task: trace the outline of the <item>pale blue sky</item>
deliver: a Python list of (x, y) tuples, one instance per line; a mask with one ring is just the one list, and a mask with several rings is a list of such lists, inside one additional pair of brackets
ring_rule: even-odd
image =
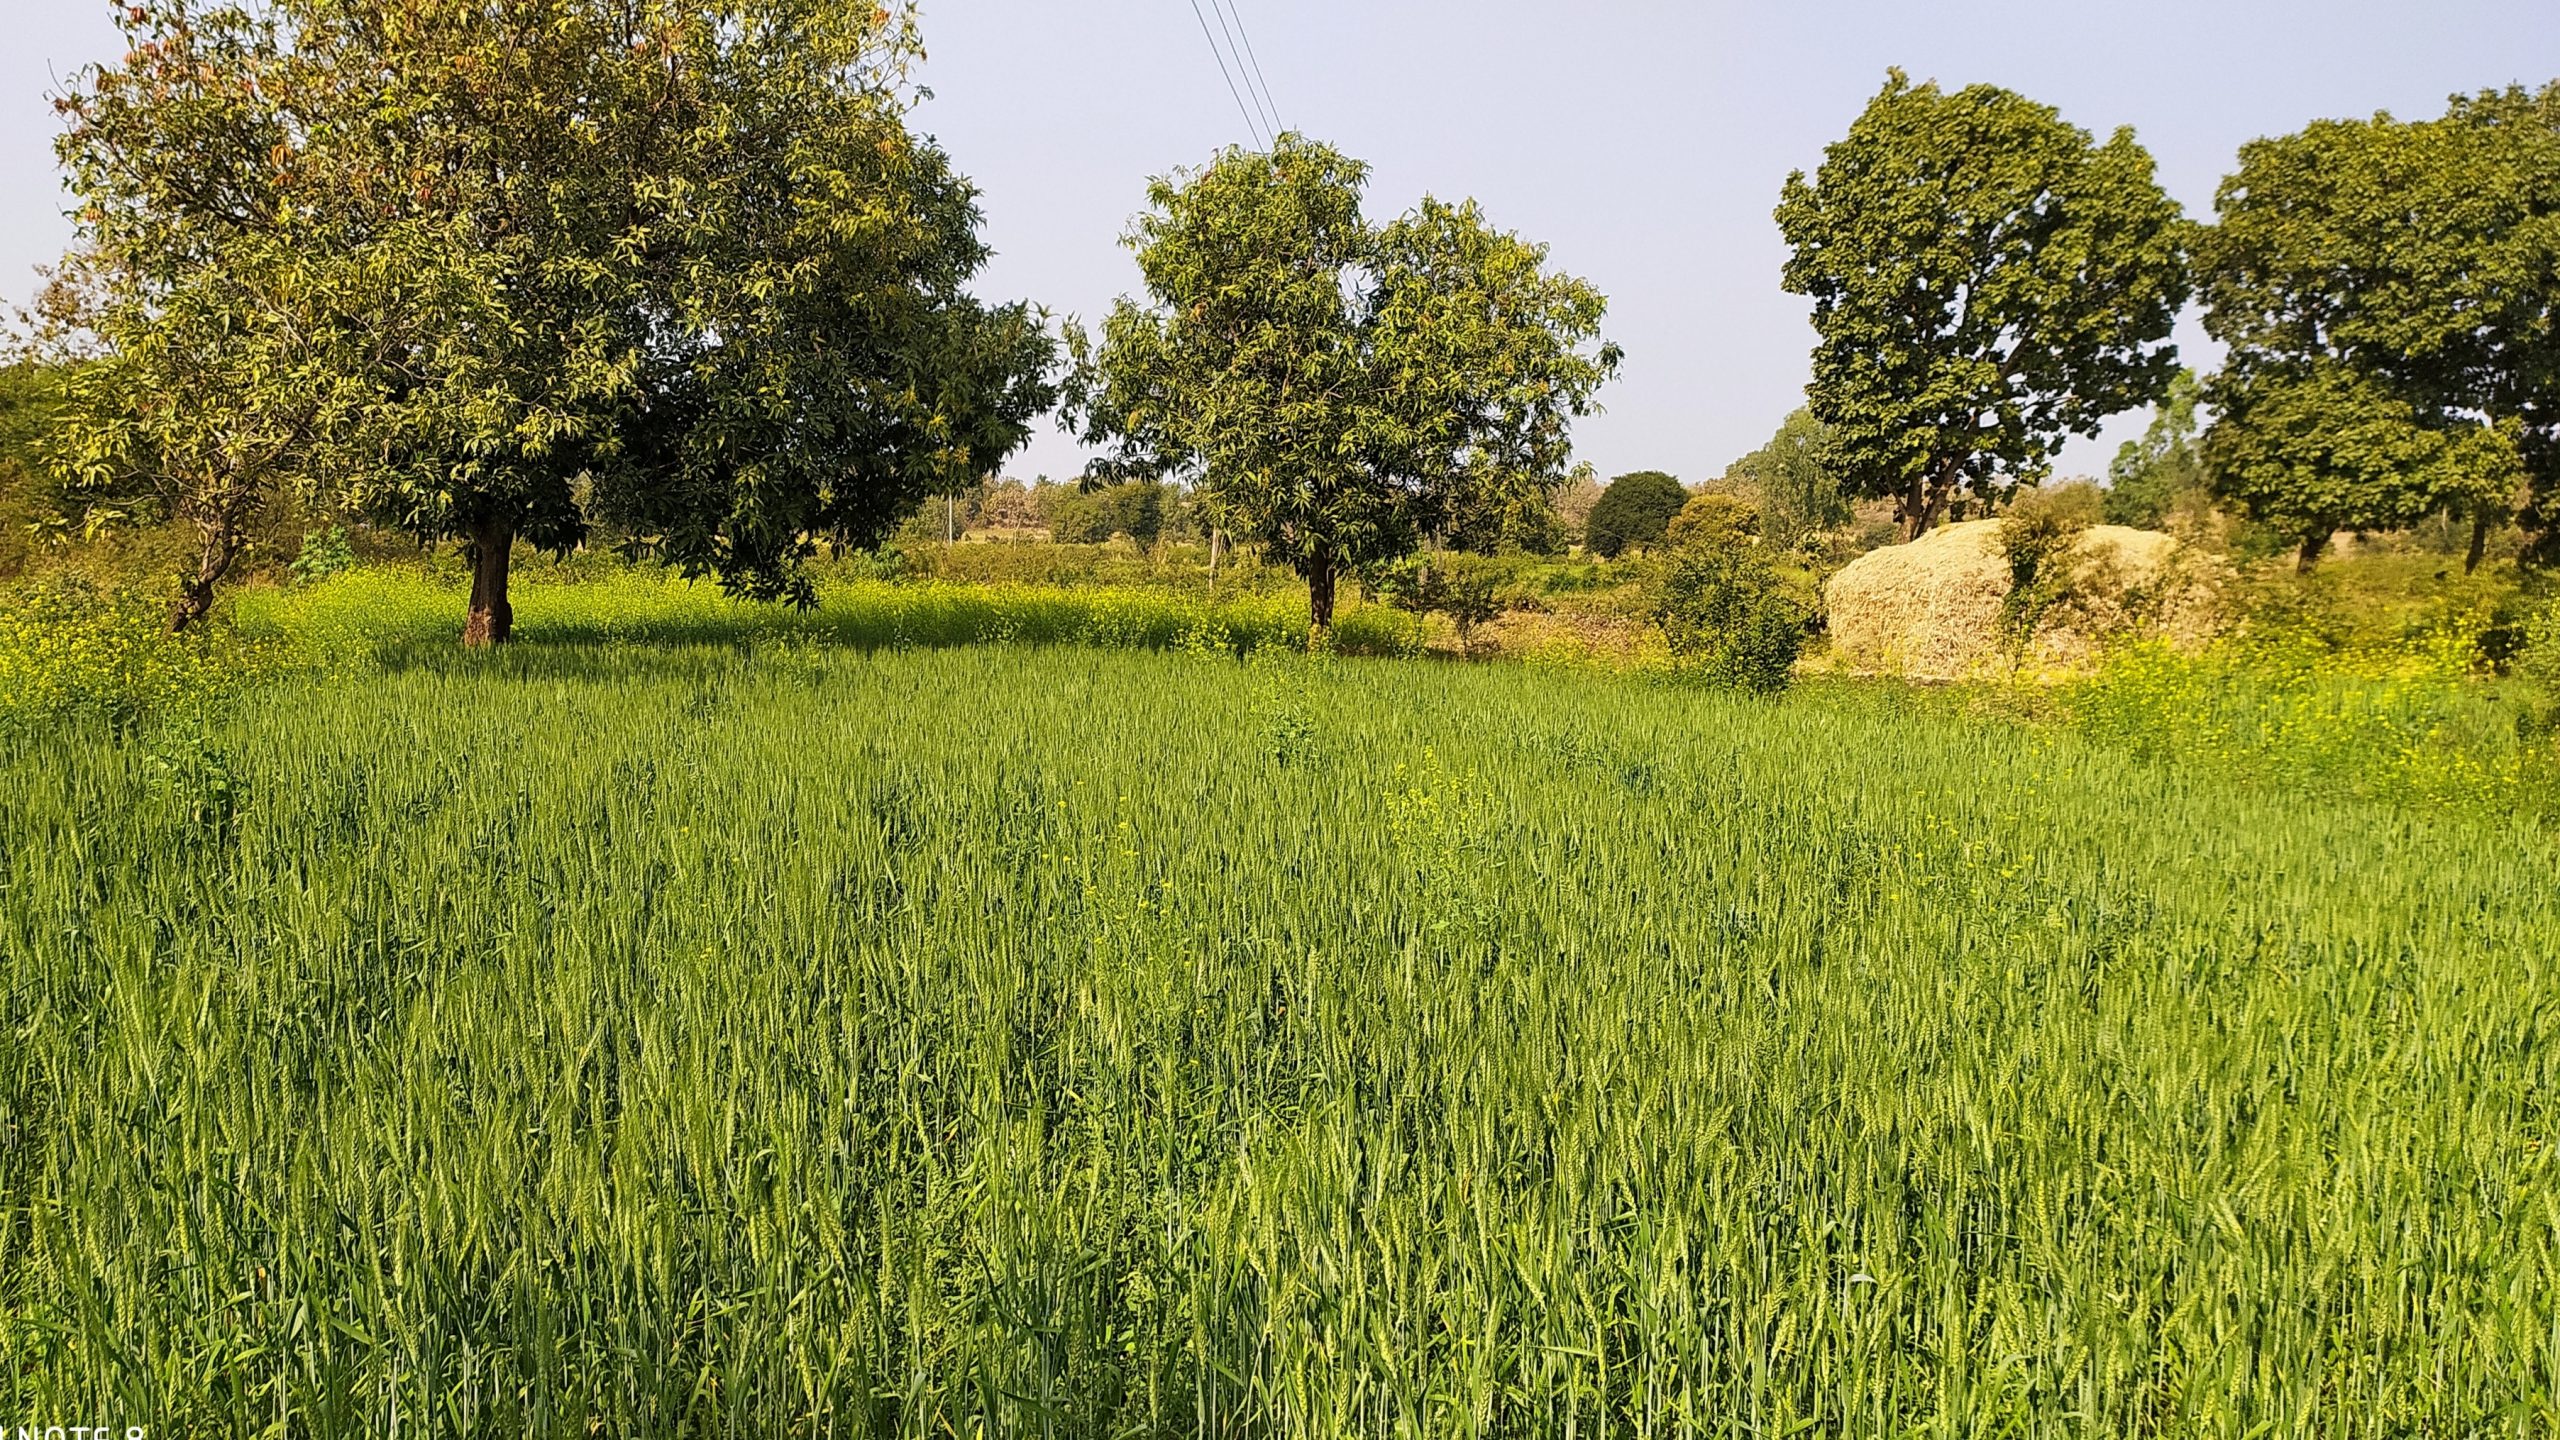
[[(2435, 113), (2451, 91), (2560, 78), (2560, 3), (2550, 0), (2167, 1), (2141, 6), (1960, 0), (1812, 4), (1490, 0), (1235, 0), (1283, 121), (1374, 163), (1373, 212), (1391, 214), (1427, 192), (1481, 198), (1496, 222), (1552, 244), (1557, 264), (1596, 281), (1613, 300), (1609, 331), (1628, 351), (1627, 369), (1579, 434), (1583, 454), (1605, 474), (1652, 466), (1701, 479), (1760, 442), (1799, 397), (1811, 341), (1804, 303), (1778, 288), (1781, 246), (1769, 215), (1788, 170), (1812, 166), (1897, 63), (1917, 78), (2003, 84), (2051, 104), (2092, 132), (2133, 124), (2190, 214), (2204, 215), (2239, 143), (2326, 116)], [(1119, 239), (1151, 174), (1201, 162), (1245, 130), (1188, 0), (926, 0), (929, 102), (918, 119), (984, 188), (989, 237), (999, 252), (980, 288), (1091, 318), (1137, 281)], [(103, 0), (0, 0), (0, 300), (23, 303), (39, 264), (67, 238), (50, 155), (52, 79), (109, 53), (114, 37)], [(1044, 433), (1013, 470), (1070, 474), (1082, 457), (1066, 437)], [(2101, 472), (2114, 440), (2141, 427), (2135, 415), (2064, 454), (2064, 472)]]

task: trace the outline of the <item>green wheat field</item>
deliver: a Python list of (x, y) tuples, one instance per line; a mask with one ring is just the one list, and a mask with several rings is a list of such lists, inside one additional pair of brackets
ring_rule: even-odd
[(939, 648), (546, 642), (285, 677), (196, 723), (30, 729), (0, 745), (0, 944), (9, 954), (0, 1063), (0, 1392), (12, 1414), (94, 1417), (167, 1435), (1644, 1436), (2550, 1436), (2560, 1424), (2560, 1189), (2553, 1181), (2560, 847), (2546, 832), (2286, 796), (1836, 686), (1771, 703), (1539, 667), (1001, 645)]

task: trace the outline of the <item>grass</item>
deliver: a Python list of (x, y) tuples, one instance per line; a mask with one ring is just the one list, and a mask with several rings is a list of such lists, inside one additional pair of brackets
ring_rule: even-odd
[[(300, 604), (379, 619), (365, 661), (291, 675), (215, 716), (128, 733), (83, 720), (0, 738), (0, 936), (8, 972), (0, 1101), (0, 1414), (125, 1417), (169, 1434), (2544, 1436), (2560, 1423), (2550, 937), (2560, 932), (2555, 843), (2540, 832), (2269, 793), (2082, 742), (1823, 692), (1769, 705), (1568, 672), (1071, 648), (705, 644), (692, 598), (586, 620), (527, 594), (524, 647), (485, 657), (401, 646), (397, 604), (330, 586)], [(806, 624), (856, 638), (945, 633), (834, 597)]]

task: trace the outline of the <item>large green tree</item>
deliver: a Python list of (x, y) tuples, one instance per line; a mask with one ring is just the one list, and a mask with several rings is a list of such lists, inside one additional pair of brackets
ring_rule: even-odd
[(1586, 521), (1584, 541), (1587, 550), (1604, 558), (1614, 558), (1631, 547), (1649, 546), (1662, 541), (1672, 519), (1680, 513), (1692, 496), (1677, 478), (1663, 471), (1645, 470), (1616, 476), (1603, 491)]
[(1545, 248), (1491, 227), (1475, 205), (1431, 201), (1382, 226), (1362, 214), (1365, 165), (1292, 133), (1266, 153), (1228, 150), (1205, 169), (1157, 180), (1129, 238), (1147, 287), (1146, 301), (1121, 300), (1093, 337), (1079, 335), (1071, 404), (1090, 442), (1108, 448), (1094, 475), (1188, 479), (1225, 527), (1291, 566), (1308, 582), (1314, 626), (1329, 627), (1341, 577), (1402, 556), (1485, 515), (1542, 507), (1565, 473), (1572, 420), (1593, 411), (1592, 394), (1617, 368), (1618, 351), (1597, 337), (1606, 301), (1588, 283), (1549, 271)]
[(2543, 556), (2560, 551), (2560, 235), (2560, 85), (2458, 98), (2441, 119), (2325, 121), (2247, 146), (2217, 195), (2219, 222), (2198, 244), (2198, 273), (2208, 329), (2230, 349), (2206, 396), (2220, 416), (2206, 446), (2218, 487), (2265, 520), (2295, 529), (2311, 558), (2331, 528), (2389, 527), (2447, 508), (2474, 520), (2473, 564), (2489, 529), (2521, 510)]
[(464, 540), (475, 570), (466, 641), (508, 637), (507, 560), (517, 540), (561, 551), (609, 521), (640, 549), (756, 597), (807, 597), (799, 565), (817, 535), (877, 539), (916, 501), (988, 473), (1049, 403), (1050, 341), (1025, 307), (986, 308), (962, 289), (984, 259), (971, 186), (904, 124), (916, 35), (909, 10), (843, 0), (277, 0), (243, 9), (197, 0), (152, 0), (125, 13), (134, 53), (87, 76), (69, 100), (62, 155), (84, 203), (71, 306), (99, 354), (72, 437), (90, 474), (155, 477), (208, 534), (201, 586), (208, 594), (241, 517), (288, 484), (426, 537)]
[(90, 517), (171, 515), (195, 532), (196, 556), (177, 578), (170, 619), (181, 627), (203, 614), (244, 545), (250, 520), (282, 488), (313, 489), (370, 461), (354, 435), (398, 394), (423, 390), (416, 315), (438, 307), (465, 323), (502, 328), (506, 316), (457, 234), (394, 204), (363, 202), (380, 188), (355, 153), (362, 147), (326, 123), (358, 82), (294, 43), (290, 16), (162, 2), (121, 10), (129, 50), (120, 64), (92, 69), (57, 106), (67, 125), (57, 145), (77, 206), (78, 239), (39, 303), (41, 345), (73, 378), (47, 439), (69, 503)]
[(2164, 342), (2189, 291), (2184, 250), (2188, 228), (2129, 128), (2098, 144), (2051, 109), (2006, 90), (1978, 84), (1949, 94), (1894, 73), (1840, 142), (1829, 146), (1815, 177), (1790, 176), (1776, 218), (1793, 252), (1783, 274), (1789, 291), (1812, 297), (1817, 334), (1809, 407), (1832, 430), (1834, 454), (1860, 495), (1894, 499), (1906, 539), (1922, 534), (1968, 492), (1991, 498), (2042, 474), (2066, 434), (2094, 435), (2107, 416), (2158, 400), (2175, 370), (2174, 350)]
[(2278, 372), (2257, 371), (2245, 382), (2217, 387), (2222, 416), (2206, 437), (2202, 451), (2219, 493), (2298, 540), (2298, 568), (2309, 570), (2335, 531), (2400, 530), (2440, 510), (2503, 505), (2525, 478), (2511, 431), (2479, 423), (2447, 423), (2425, 414), (2375, 378), (2343, 363), (2322, 362)]
[(1840, 472), (1835, 440), (1830, 430), (1806, 407), (1790, 412), (1767, 444), (1734, 462), (1728, 469), (1728, 478), (1748, 484), (1758, 500), (1760, 533), (1779, 548), (1792, 548), (1808, 536), (1846, 524), (1852, 517), (1849, 490)]
[(2206, 471), (2198, 439), (2202, 425), (2199, 414), (2200, 384), (2191, 370), (2179, 370), (2140, 439), (2122, 443), (2110, 466), (2103, 513), (2108, 522), (2151, 529), (2163, 524), (2180, 496), (2207, 489)]

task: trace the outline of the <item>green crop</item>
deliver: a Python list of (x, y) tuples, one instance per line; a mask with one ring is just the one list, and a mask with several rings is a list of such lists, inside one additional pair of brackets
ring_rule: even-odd
[[(1304, 648), (1310, 615), (1304, 596), (1236, 596), (1214, 599), (1141, 588), (1112, 589), (1023, 584), (859, 581), (821, 586), (818, 605), (805, 609), (731, 599), (709, 583), (688, 583), (656, 573), (622, 571), (570, 584), (524, 584), (514, 599), (517, 629), (532, 642), (840, 646), (901, 649), (990, 643), (1069, 644), (1138, 649), (1175, 648), (1243, 653), (1263, 648)], [(407, 661), (451, 651), (457, 640), (464, 592), (456, 585), (389, 570), (352, 572), (295, 592), (250, 592), (237, 604), (241, 632), (335, 662)], [(1328, 643), (1340, 653), (1399, 656), (1421, 650), (1419, 621), (1387, 606), (1354, 606), (1344, 612)]]
[(1, 735), (0, 1422), (63, 1416), (189, 1435), (2548, 1436), (2560, 1422), (2553, 1123), (2560, 855), (2544, 834), (2289, 797), (2147, 766), (2076, 740), (1811, 691), (1778, 703), (1533, 669), (1003, 646), (940, 650), (679, 644), (538, 644), (281, 682), (184, 729), (53, 728)]

